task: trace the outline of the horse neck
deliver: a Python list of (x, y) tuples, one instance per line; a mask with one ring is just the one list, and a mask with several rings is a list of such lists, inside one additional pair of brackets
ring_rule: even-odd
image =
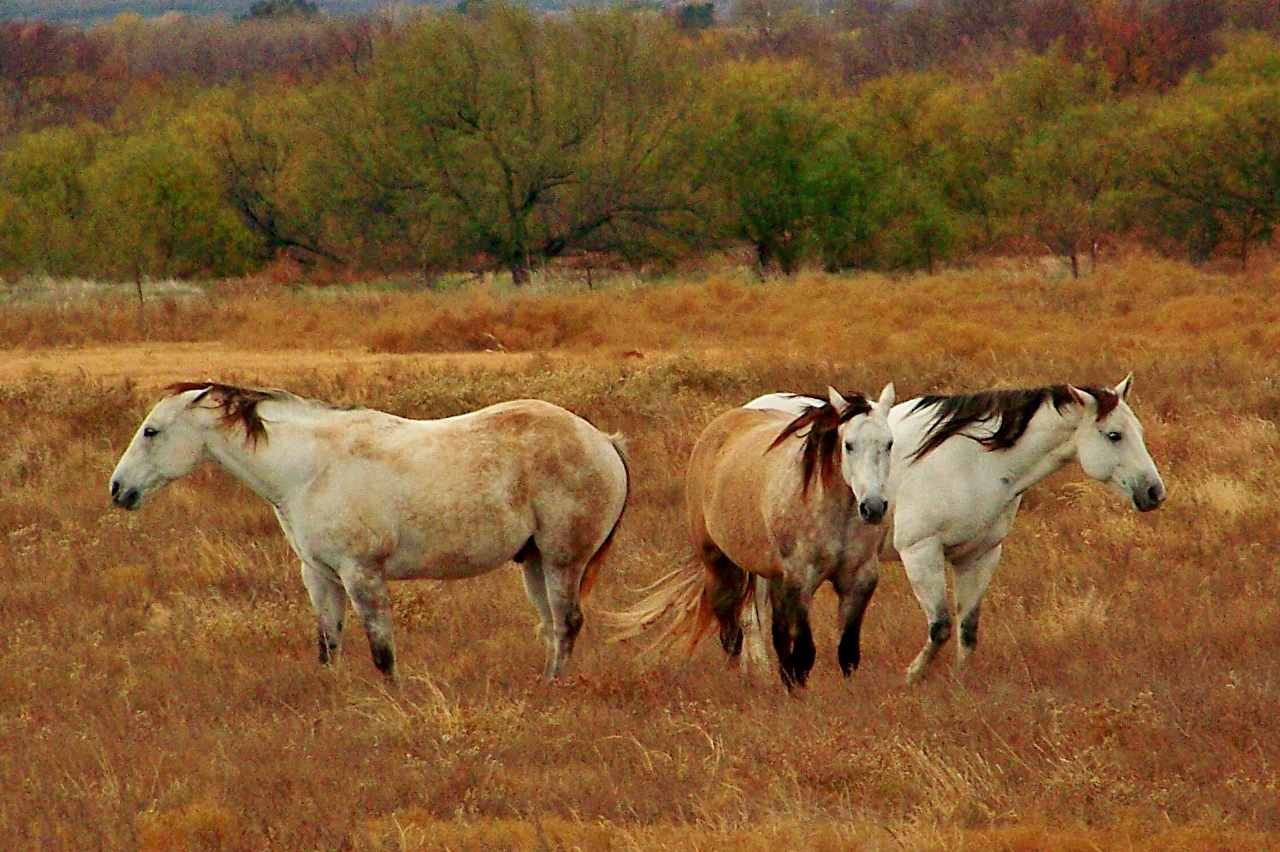
[(214, 426), (205, 442), (210, 458), (259, 496), (278, 507), (287, 501), (292, 493), (313, 477), (315, 462), (314, 453), (307, 452), (311, 442), (291, 424), (276, 421), (271, 424), (267, 433), (256, 441), (246, 439), (243, 431), (237, 427)]
[(837, 450), (829, 460), (833, 470), (833, 475), (829, 483), (822, 473), (823, 459), (819, 458), (806, 489), (802, 474), (803, 441), (799, 441), (793, 451), (786, 456), (778, 455), (779, 464), (777, 476), (793, 476), (798, 495), (804, 493), (803, 503), (812, 511), (822, 513), (848, 514), (856, 502), (854, 493), (844, 478), (841, 459), (837, 443)]
[(1009, 483), (1015, 493), (1020, 494), (1060, 469), (1076, 456), (1078, 433), (1083, 413), (1076, 407), (1067, 408), (1064, 414), (1048, 403), (1040, 408), (1032, 419), (1027, 430), (1013, 447), (999, 453), (999, 459), (1007, 469), (1002, 478)]

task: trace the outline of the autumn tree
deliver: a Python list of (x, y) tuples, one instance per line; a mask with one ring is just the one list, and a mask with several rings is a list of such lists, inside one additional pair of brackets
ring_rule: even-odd
[(108, 117), (123, 97), (118, 82), (105, 66), (105, 52), (98, 40), (83, 32), (42, 22), (0, 21), (0, 138), (10, 133), (90, 120), (101, 121)]

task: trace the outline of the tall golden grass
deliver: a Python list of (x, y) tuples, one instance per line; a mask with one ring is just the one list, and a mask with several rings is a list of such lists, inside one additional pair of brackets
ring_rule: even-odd
[[(578, 293), (509, 294), (483, 284), (449, 294), (272, 292), (243, 285), (155, 309), (140, 326), (128, 300), (8, 305), (0, 316), (1, 339), (25, 350), (128, 339), (214, 340), (280, 355), (277, 367), (232, 370), (235, 379), (419, 417), (441, 417), (514, 396), (543, 396), (629, 437), (634, 485), (631, 507), (588, 613), (567, 686), (541, 687), (531, 608), (512, 569), (462, 583), (405, 582), (392, 588), (403, 685), (389, 690), (376, 673), (357, 625), (348, 625), (346, 658), (332, 670), (316, 663), (310, 605), (270, 508), (222, 473), (203, 469), (131, 514), (110, 508), (106, 478), (157, 389), (83, 374), (37, 373), (0, 386), (0, 614), (0, 834), (12, 849), (410, 850), (481, 849), (1253, 850), (1280, 846), (1280, 491), (1279, 266), (1241, 278), (1135, 256), (1078, 282), (1002, 267), (913, 278), (811, 276), (757, 285), (727, 276)], [(887, 563), (866, 623), (861, 671), (845, 682), (835, 664), (834, 596), (820, 593), (814, 620), (819, 659), (805, 697), (726, 666), (716, 646), (642, 666), (630, 644), (610, 644), (594, 612), (632, 602), (636, 589), (685, 560), (681, 471), (697, 431), (718, 412), (771, 389), (876, 388), (893, 378), (902, 394), (1057, 381), (1114, 382), (1136, 369), (1135, 404), (1171, 494), (1162, 510), (1142, 517), (1074, 469), (1029, 492), (986, 603), (979, 651), (963, 675), (944, 665), (918, 689), (901, 682), (926, 626), (896, 561)], [(504, 371), (419, 364), (325, 371), (307, 365), (307, 349), (345, 345), (392, 352), (499, 348), (549, 352)]]

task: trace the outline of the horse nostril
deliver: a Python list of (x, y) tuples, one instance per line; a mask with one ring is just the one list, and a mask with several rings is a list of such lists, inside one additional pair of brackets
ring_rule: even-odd
[(870, 498), (859, 503), (859, 514), (864, 521), (872, 524), (879, 523), (883, 518), (887, 505), (886, 501), (881, 498)]
[(113, 480), (110, 484), (110, 493), (113, 498), (118, 496), (120, 490), (120, 486), (119, 482)]
[(1158, 508), (1165, 500), (1167, 492), (1162, 483), (1156, 482), (1143, 490), (1135, 492), (1134, 499), (1135, 506), (1139, 511), (1146, 512)]

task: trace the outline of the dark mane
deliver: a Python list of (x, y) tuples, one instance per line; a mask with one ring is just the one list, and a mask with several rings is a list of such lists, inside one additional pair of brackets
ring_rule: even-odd
[(817, 474), (821, 476), (824, 487), (831, 488), (835, 484), (840, 426), (857, 416), (871, 412), (871, 401), (860, 392), (846, 395), (849, 405), (841, 415), (828, 401), (810, 408), (787, 424), (765, 452), (771, 451), (793, 435), (804, 439), (802, 455), (802, 496), (806, 496), (812, 479)]
[[(1049, 401), (1058, 411), (1077, 402), (1067, 385), (1053, 385), (1039, 388), (1003, 390), (987, 390), (952, 396), (931, 395), (923, 397), (914, 405), (913, 412), (934, 408), (934, 418), (921, 445), (911, 456), (912, 461), (922, 458), (952, 437), (962, 434), (971, 426), (997, 421), (995, 432), (987, 437), (968, 436), (989, 450), (1001, 450), (1013, 447), (1025, 433), (1036, 412)], [(1115, 390), (1086, 386), (1077, 386), (1097, 399), (1099, 420), (1109, 415), (1120, 402)]]
[(257, 410), (262, 401), (291, 399), (295, 397), (285, 391), (247, 388), (213, 382), (180, 382), (169, 385), (166, 390), (172, 395), (197, 390), (204, 391), (192, 400), (193, 404), (209, 398), (221, 411), (220, 424), (229, 428), (238, 424), (244, 428), (246, 441), (256, 445), (259, 439), (267, 439), (266, 428)]

